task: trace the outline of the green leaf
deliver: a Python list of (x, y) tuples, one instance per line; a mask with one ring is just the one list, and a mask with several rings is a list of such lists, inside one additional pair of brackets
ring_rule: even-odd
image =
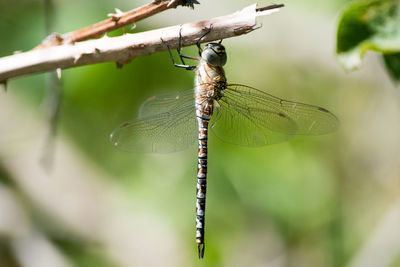
[(362, 59), (366, 51), (371, 50), (385, 54), (390, 54), (389, 59), (390, 62), (386, 64), (390, 73), (394, 72), (396, 77), (399, 76), (399, 68), (394, 66), (399, 59), (392, 57), (394, 53), (400, 52), (400, 0), (372, 0), (359, 2), (350, 6), (342, 15), (338, 24), (337, 37), (337, 45), (336, 49), (338, 59), (347, 70), (352, 70), (360, 67)]
[(384, 54), (383, 57), (386, 68), (389, 74), (393, 80), (394, 82), (399, 83), (400, 81), (400, 53), (395, 53), (391, 54)]

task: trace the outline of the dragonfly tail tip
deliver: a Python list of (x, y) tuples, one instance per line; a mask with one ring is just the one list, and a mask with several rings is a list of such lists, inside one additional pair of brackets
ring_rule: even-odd
[(204, 257), (204, 251), (205, 247), (204, 243), (202, 244), (198, 244), (198, 251), (199, 259), (205, 258)]

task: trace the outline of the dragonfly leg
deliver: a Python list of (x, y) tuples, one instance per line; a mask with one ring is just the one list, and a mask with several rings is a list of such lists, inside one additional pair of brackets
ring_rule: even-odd
[(180, 28), (179, 33), (179, 43), (177, 51), (183, 65), (186, 65), (185, 61), (184, 63), (184, 58), (191, 59), (191, 60), (195, 60), (199, 61), (199, 58), (183, 55), (181, 52), (182, 44), (182, 40), (183, 38), (181, 33), (182, 29), (183, 28)]
[(169, 44), (162, 39), (163, 38), (160, 38), (163, 44), (167, 46), (169, 54), (174, 66), (176, 67), (188, 69), (186, 70), (193, 70), (198, 66), (194, 66), (182, 64), (176, 64), (173, 57)]
[(196, 43), (197, 48), (198, 46), (198, 51), (201, 58), (201, 55), (203, 51), (203, 49), (201, 47), (200, 43), (203, 38), (208, 34), (211, 32), (213, 25), (211, 24), (207, 31), (208, 32), (206, 32), (200, 37)]

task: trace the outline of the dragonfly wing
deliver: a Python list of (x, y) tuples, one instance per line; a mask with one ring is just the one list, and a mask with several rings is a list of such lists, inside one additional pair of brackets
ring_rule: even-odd
[[(174, 92), (170, 92), (153, 96), (149, 98), (144, 102), (142, 104), (140, 108), (138, 117), (141, 118), (150, 117), (154, 115), (163, 113), (167, 112), (171, 110), (178, 109), (183, 106), (191, 105), (194, 101), (194, 90), (192, 89), (190, 90), (186, 90)], [(194, 109), (194, 103), (193, 106)]]
[(283, 142), (289, 140), (297, 131), (297, 126), (291, 118), (285, 114), (266, 107), (258, 107), (253, 103), (247, 103), (245, 99), (236, 96), (235, 94), (225, 90), (225, 95), (219, 102), (221, 107), (219, 113), (215, 114), (211, 122), (211, 128), (216, 135), (222, 140), (233, 144), (247, 146), (263, 146)]
[(318, 135), (332, 132), (337, 129), (339, 122), (335, 115), (320, 107), (280, 99), (266, 93), (250, 87), (242, 85), (232, 84), (224, 91), (224, 95), (219, 102), (221, 106), (221, 111), (215, 118), (212, 128), (216, 135), (225, 141), (236, 144), (250, 146), (259, 146), (282, 142), (288, 140), (295, 134), (308, 135)]
[[(111, 143), (118, 148), (122, 150), (138, 152), (149, 152), (166, 153), (184, 150), (193, 144), (197, 139), (197, 123), (195, 115), (195, 111), (193, 97), (179, 98), (172, 101), (170, 97), (176, 93), (168, 95), (164, 94), (150, 99), (143, 104), (139, 113), (139, 118), (122, 124), (114, 130), (110, 137)], [(190, 94), (185, 92), (183, 95), (187, 96)], [(167, 105), (168, 101), (170, 105)]]

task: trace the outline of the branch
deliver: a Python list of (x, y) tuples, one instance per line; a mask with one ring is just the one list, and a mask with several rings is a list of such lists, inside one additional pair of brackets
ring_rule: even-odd
[(242, 10), (230, 15), (215, 18), (194, 23), (190, 23), (134, 34), (126, 34), (122, 36), (110, 38), (105, 35), (103, 38), (70, 45), (65, 45), (50, 47), (45, 49), (35, 50), (0, 58), (0, 82), (4, 83), (10, 78), (16, 77), (28, 74), (40, 73), (59, 68), (63, 69), (73, 67), (97, 63), (115, 61), (118, 66), (129, 62), (136, 57), (167, 50), (167, 47), (162, 43), (161, 38), (168, 43), (172, 49), (178, 48), (179, 32), (182, 28), (183, 46), (190, 46), (195, 44), (200, 37), (212, 26), (212, 31), (203, 38), (201, 42), (208, 42), (232, 37), (248, 33), (259, 28), (256, 24), (256, 17), (269, 14), (278, 10), (282, 5), (275, 5), (263, 8), (256, 8), (256, 3)]
[(126, 12), (123, 12), (116, 8), (116, 14), (108, 14), (109, 19), (97, 23), (75, 31), (63, 34), (57, 34), (57, 33), (50, 35), (38, 46), (34, 49), (40, 49), (66, 44), (73, 44), (76, 42), (84, 41), (90, 39), (98, 38), (110, 31), (117, 29), (141, 20), (171, 8), (175, 8), (180, 5), (193, 7), (193, 4), (199, 4), (196, 0), (157, 0), (143, 6)]

